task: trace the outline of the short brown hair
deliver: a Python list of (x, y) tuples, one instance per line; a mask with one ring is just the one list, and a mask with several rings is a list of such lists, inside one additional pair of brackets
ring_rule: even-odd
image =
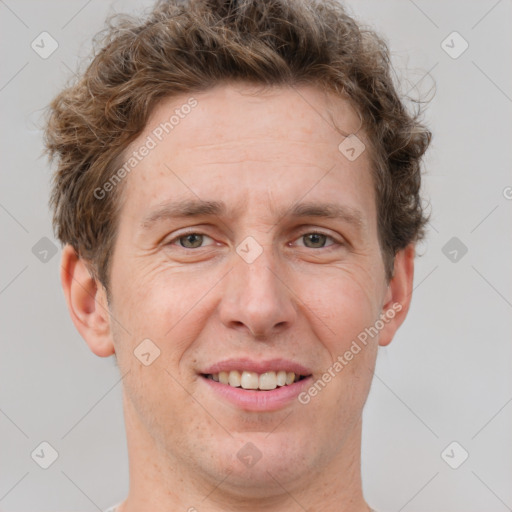
[(420, 108), (410, 114), (393, 83), (388, 47), (385, 42), (372, 31), (356, 23), (337, 0), (162, 0), (144, 19), (114, 15), (99, 40), (101, 46), (85, 71), (50, 103), (44, 142), (51, 160), (58, 159), (50, 202), (56, 235), (62, 242), (71, 244), (82, 258), (91, 263), (91, 269), (108, 290), (110, 257), (116, 238), (121, 187), (117, 187), (104, 199), (98, 201), (93, 191), (108, 181), (127, 147), (142, 131), (152, 110), (160, 99), (180, 94), (204, 91), (222, 82), (240, 80), (265, 86), (314, 85), (348, 99), (361, 116), (363, 129), (371, 145), (372, 170), (377, 201), (379, 239), (388, 280), (392, 277), (395, 253), (423, 237), (427, 219), (419, 196), (421, 182), (420, 161), (430, 142), (431, 134), (420, 122)]

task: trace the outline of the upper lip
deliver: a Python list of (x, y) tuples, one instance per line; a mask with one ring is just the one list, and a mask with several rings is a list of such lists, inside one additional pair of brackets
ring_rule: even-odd
[(229, 372), (233, 370), (246, 371), (251, 371), (260, 374), (272, 371), (281, 371), (291, 372), (303, 376), (309, 376), (312, 372), (304, 366), (294, 361), (283, 359), (257, 360), (246, 358), (233, 358), (218, 362), (204, 369), (199, 373), (206, 374), (216, 374), (222, 372)]

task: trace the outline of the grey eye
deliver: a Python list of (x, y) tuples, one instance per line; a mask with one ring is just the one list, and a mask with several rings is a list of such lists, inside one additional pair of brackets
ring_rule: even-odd
[(306, 247), (313, 248), (325, 247), (324, 246), (328, 237), (326, 235), (319, 233), (311, 233), (302, 236), (303, 240)]
[(204, 236), (200, 234), (192, 233), (186, 235), (181, 237), (178, 239), (181, 246), (185, 248), (197, 248), (201, 246), (202, 245)]

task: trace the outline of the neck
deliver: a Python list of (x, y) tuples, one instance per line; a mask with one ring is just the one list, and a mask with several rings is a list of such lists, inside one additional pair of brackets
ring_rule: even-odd
[(267, 512), (295, 512), (299, 510), (321, 510), (327, 512), (367, 512), (371, 510), (363, 498), (360, 469), (361, 429), (361, 419), (357, 422), (332, 463), (313, 472), (309, 471), (296, 481), (279, 481), (279, 475), (269, 473), (276, 484), (271, 491), (263, 490), (256, 496), (254, 492), (246, 493), (230, 486), (229, 475), (212, 481), (207, 477), (198, 476), (197, 472), (182, 464), (154, 441), (125, 396), (124, 401), (125, 421), (129, 456), (130, 488), (128, 497), (115, 512), (168, 512), (172, 511), (195, 512), (258, 512), (263, 509)]

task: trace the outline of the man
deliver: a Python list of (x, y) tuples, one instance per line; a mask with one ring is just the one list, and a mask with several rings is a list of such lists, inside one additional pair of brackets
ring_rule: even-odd
[(369, 391), (378, 347), (388, 345), (407, 314), (412, 292), (415, 243), (423, 237), (426, 220), (420, 201), (420, 161), (430, 142), (430, 133), (405, 109), (392, 83), (386, 46), (375, 34), (362, 30), (336, 2), (256, 0), (175, 2), (159, 2), (145, 20), (125, 19), (110, 28), (101, 49), (83, 75), (52, 102), (46, 134), (47, 151), (58, 161), (52, 197), (56, 233), (63, 243), (62, 283), (72, 320), (92, 351), (100, 357), (115, 355), (123, 380), (124, 408), (130, 468), (130, 493), (116, 511), (312, 511), (361, 512), (371, 510), (363, 497), (360, 471), (361, 413)]

